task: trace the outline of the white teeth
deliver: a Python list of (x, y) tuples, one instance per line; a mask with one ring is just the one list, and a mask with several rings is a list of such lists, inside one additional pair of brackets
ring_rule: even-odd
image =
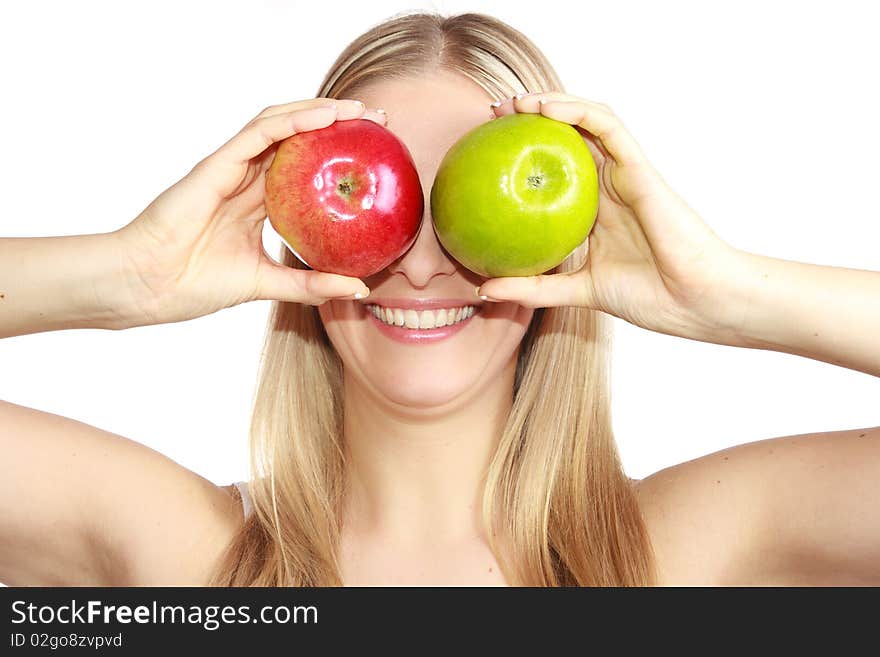
[(385, 308), (371, 303), (368, 308), (373, 315), (382, 322), (390, 325), (403, 326), (410, 329), (427, 329), (438, 328), (451, 325), (469, 318), (476, 312), (475, 306), (467, 306), (456, 308), (417, 311), (413, 309)]

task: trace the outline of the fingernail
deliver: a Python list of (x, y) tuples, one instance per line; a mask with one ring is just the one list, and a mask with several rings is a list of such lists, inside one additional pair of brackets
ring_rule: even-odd
[(542, 97), (539, 101), (540, 106), (541, 105), (544, 105), (547, 101), (547, 99)]
[(379, 108), (375, 110), (378, 114), (382, 114), (382, 115), (386, 114), (386, 111), (384, 109), (380, 108)]
[(502, 100), (498, 100), (492, 103), (491, 102), (491, 107), (496, 108), (500, 107), (503, 101)]
[(490, 301), (495, 302), (500, 301), (500, 300), (490, 297), (486, 295), (482, 294), (480, 288), (476, 288), (476, 293), (479, 298), (484, 301)]
[(514, 100), (519, 100), (523, 98), (526, 94), (524, 93), (519, 93), (514, 96)]
[(358, 292), (353, 295), (355, 300), (356, 299), (362, 299), (366, 297), (370, 294), (370, 290), (367, 288), (365, 288), (366, 292)]
[(353, 101), (353, 102), (362, 109), (365, 109), (365, 105), (362, 101), (356, 100)]

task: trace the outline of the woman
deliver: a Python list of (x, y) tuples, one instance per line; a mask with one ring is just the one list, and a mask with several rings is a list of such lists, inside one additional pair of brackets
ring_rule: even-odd
[[(66, 418), (0, 402), (4, 462), (0, 492), (0, 580), (10, 584), (184, 584), (285, 585), (432, 584), (589, 585), (703, 584), (880, 584), (880, 522), (873, 502), (880, 490), (880, 428), (778, 438), (743, 445), (669, 468), (637, 482), (625, 477), (612, 436), (608, 396), (609, 314), (654, 331), (719, 344), (783, 351), (880, 375), (880, 273), (780, 261), (727, 246), (665, 183), (608, 106), (566, 94), (545, 57), (523, 35), (489, 17), (413, 15), (393, 19), (363, 34), (338, 57), (315, 99), (269, 107), (125, 226), (109, 234), (0, 241), (0, 336), (85, 327), (116, 329), (189, 319), (254, 299), (275, 299), (253, 417), (251, 482), (222, 488), (137, 443)], [(262, 250), (264, 176), (278, 142), (292, 134), (362, 117), (388, 125), (413, 153), (424, 191), (430, 189), (439, 160), (463, 132), (511, 111), (537, 113), (578, 126), (598, 163), (601, 189), (599, 216), (589, 240), (556, 269), (544, 276), (486, 281), (460, 266), (438, 245), (428, 212), (413, 246), (387, 269), (363, 281), (305, 269), (288, 251), (279, 266)], [(443, 299), (451, 307), (474, 306), (474, 314), (455, 336), (426, 346), (400, 345), (379, 333), (371, 307), (406, 307), (418, 299)]]

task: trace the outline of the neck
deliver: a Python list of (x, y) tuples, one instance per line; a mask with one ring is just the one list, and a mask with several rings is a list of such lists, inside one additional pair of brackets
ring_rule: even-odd
[(344, 433), (346, 456), (346, 497), (343, 523), (347, 532), (381, 538), (399, 543), (434, 543), (445, 540), (455, 541), (486, 537), (480, 512), (485, 475), (511, 410), (516, 360), (515, 354), (501, 376), (466, 402), (456, 401), (454, 408), (412, 409), (396, 408), (366, 391), (346, 374), (344, 378)]

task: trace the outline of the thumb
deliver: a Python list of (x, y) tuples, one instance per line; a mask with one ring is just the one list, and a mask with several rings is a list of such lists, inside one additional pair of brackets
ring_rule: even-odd
[[(275, 300), (313, 305), (319, 305), (330, 299), (339, 298), (363, 298), (370, 294), (369, 289), (359, 278), (319, 271), (297, 269), (280, 264), (272, 263), (263, 268), (258, 279), (255, 299)], [(362, 297), (354, 297), (359, 293)]]
[(518, 277), (505, 277), (490, 279), (484, 282), (477, 290), (478, 295), (488, 301), (508, 301), (532, 308), (571, 305), (593, 307), (593, 287), (588, 273), (584, 269), (574, 272)]

